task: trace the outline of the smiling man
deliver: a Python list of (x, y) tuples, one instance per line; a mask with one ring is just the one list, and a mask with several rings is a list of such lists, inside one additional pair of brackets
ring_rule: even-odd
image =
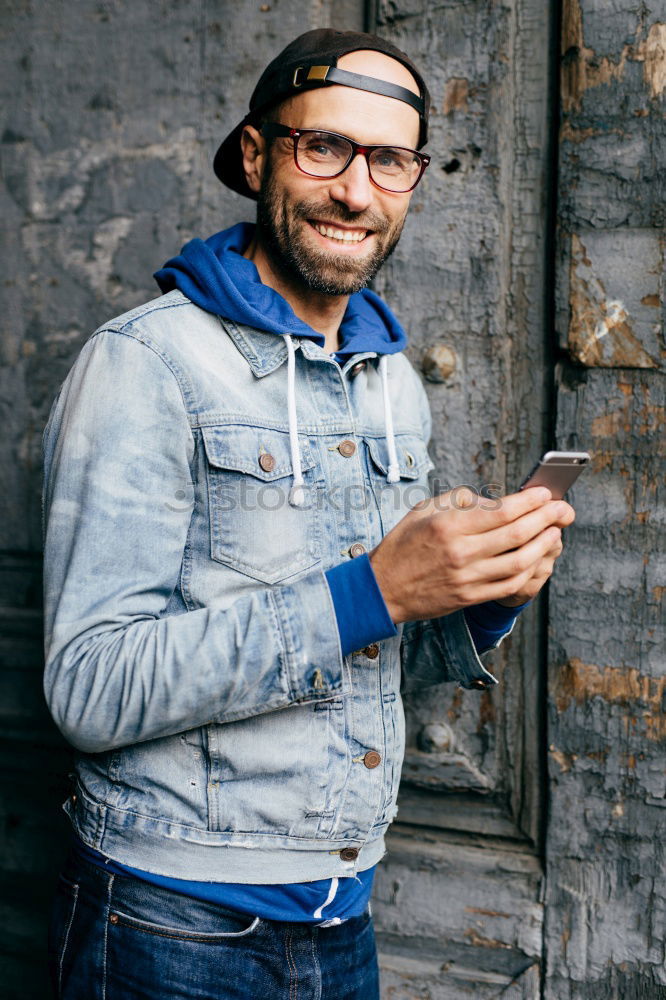
[(465, 490), (428, 497), (430, 415), (423, 384), (403, 353), (407, 336), (395, 316), (367, 286), (399, 241), (413, 191), (425, 173), (429, 96), (423, 77), (405, 54), (377, 36), (318, 29), (294, 40), (266, 69), (252, 95), (249, 113), (219, 147), (214, 169), (223, 183), (257, 202), (256, 225), (242, 223), (187, 245), (155, 275), (164, 295), (103, 325), (88, 339), (55, 400), (45, 433), (45, 696), (56, 723), (77, 751), (74, 791), (63, 805), (73, 824), (73, 840), (54, 899), (48, 940), (55, 996), (83, 1000), (102, 994), (126, 999), (320, 997), (324, 1000), (377, 1000), (380, 986), (369, 896), (387, 828), (395, 816), (405, 737), (401, 693), (448, 681), (480, 691), (497, 683), (479, 657), (498, 644), (551, 574), (574, 510), (537, 488), (487, 504)]

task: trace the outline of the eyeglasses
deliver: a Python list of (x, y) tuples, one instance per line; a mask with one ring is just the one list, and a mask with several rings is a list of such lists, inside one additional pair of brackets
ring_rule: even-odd
[(430, 161), (430, 157), (410, 148), (387, 145), (365, 146), (337, 133), (312, 129), (297, 129), (276, 123), (265, 123), (261, 128), (261, 132), (266, 138), (288, 137), (293, 139), (294, 161), (297, 168), (306, 175), (323, 178), (333, 178), (343, 173), (357, 154), (363, 155), (367, 161), (370, 179), (374, 185), (382, 190), (394, 193), (407, 193), (416, 187)]

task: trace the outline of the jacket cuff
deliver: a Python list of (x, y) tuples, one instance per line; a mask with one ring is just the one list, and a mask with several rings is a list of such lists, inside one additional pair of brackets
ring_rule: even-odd
[(334, 607), (339, 633), (342, 655), (345, 656), (374, 642), (397, 635), (398, 631), (390, 616), (367, 553), (332, 568), (325, 573)]
[(341, 650), (339, 633), (331, 595), (324, 572), (318, 568), (291, 584), (283, 584), (267, 592), (274, 605), (283, 661), (287, 682), (289, 703), (323, 699), (342, 692), (344, 663)]

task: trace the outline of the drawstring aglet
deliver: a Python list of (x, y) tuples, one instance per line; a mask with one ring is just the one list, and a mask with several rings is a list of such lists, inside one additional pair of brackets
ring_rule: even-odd
[(290, 488), (288, 500), (291, 506), (300, 507), (304, 505), (305, 501), (305, 492), (303, 486), (300, 484), (295, 484)]

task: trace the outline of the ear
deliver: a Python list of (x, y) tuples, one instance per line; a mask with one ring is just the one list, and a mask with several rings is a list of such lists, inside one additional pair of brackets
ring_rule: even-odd
[(241, 135), (241, 145), (243, 165), (248, 186), (255, 193), (259, 192), (265, 161), (266, 151), (266, 141), (259, 131), (251, 125), (245, 126)]

